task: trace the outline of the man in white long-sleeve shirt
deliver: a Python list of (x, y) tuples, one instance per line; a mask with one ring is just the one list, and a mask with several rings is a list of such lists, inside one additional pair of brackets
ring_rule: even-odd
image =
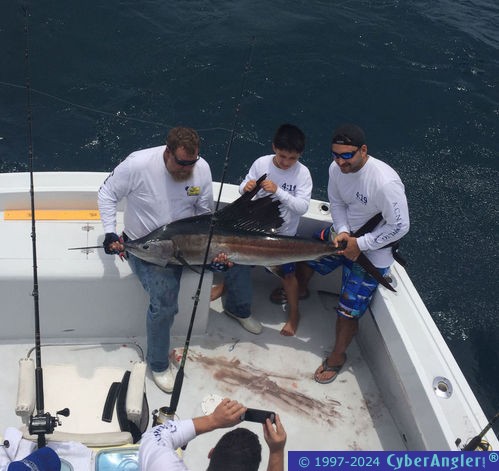
[[(104, 242), (105, 251), (109, 254), (120, 253), (124, 248), (117, 233), (116, 222), (117, 205), (122, 199), (126, 199), (123, 238), (137, 239), (168, 223), (184, 218), (212, 212), (214, 205), (212, 187), (212, 178), (209, 164), (199, 156), (199, 135), (192, 128), (176, 127), (169, 131), (166, 145), (134, 152), (115, 168), (98, 191), (98, 202), (101, 218), (106, 235)], [(175, 372), (169, 361), (170, 339), (170, 330), (178, 309), (178, 294), (182, 269), (181, 265), (158, 266), (129, 254), (128, 259), (131, 268), (149, 295), (150, 302), (147, 314), (147, 360), (153, 374), (153, 379), (159, 388), (169, 393), (173, 390)]]
[[(409, 215), (404, 186), (398, 175), (390, 166), (368, 154), (364, 131), (358, 126), (351, 124), (344, 124), (334, 131), (332, 142), (332, 153), (333, 161), (330, 166), (328, 190), (333, 226), (323, 231), (321, 238), (332, 240), (335, 245), (345, 243), (346, 247), (337, 254), (341, 256), (326, 257), (317, 262), (309, 262), (299, 271), (300, 287), (303, 292), (314, 270), (322, 274), (327, 274), (339, 266), (343, 267), (342, 285), (337, 313), (335, 344), (332, 352), (316, 370), (314, 377), (317, 382), (325, 384), (334, 381), (346, 361), (346, 351), (358, 329), (359, 320), (366, 310), (373, 294), (379, 283), (359, 265), (354, 262), (362, 251), (383, 276), (387, 274), (393, 258), (391, 245), (402, 237), (409, 231)], [(380, 221), (375, 227), (362, 235), (352, 235), (369, 221), (374, 219), (378, 215)]]
[[(141, 471), (188, 471), (186, 465), (176, 452), (177, 448), (184, 446), (197, 436), (203, 433), (240, 424), (242, 415), (246, 412), (246, 408), (236, 401), (225, 398), (216, 408), (212, 414), (188, 420), (174, 420), (155, 427), (143, 435), (139, 451), (139, 467)], [(257, 471), (261, 460), (261, 446), (257, 436), (246, 428), (237, 428), (225, 434), (209, 453), (210, 463), (207, 471)], [(263, 426), (264, 437), (269, 447), (269, 458), (267, 471), (284, 471), (284, 450), (286, 439), (286, 433), (277, 414), (274, 426), (268, 418)]]

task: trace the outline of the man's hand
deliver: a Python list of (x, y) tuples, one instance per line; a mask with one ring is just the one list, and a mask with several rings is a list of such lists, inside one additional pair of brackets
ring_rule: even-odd
[(244, 192), (248, 192), (253, 190), (256, 186), (256, 180), (249, 180), (246, 184), (243, 189)]
[(275, 415), (275, 426), (271, 423), (270, 419), (267, 419), (265, 424), (263, 424), (263, 430), (265, 441), (267, 442), (269, 449), (269, 459), (267, 471), (283, 471), (284, 467), (284, 449), (287, 436), (278, 414)]
[(278, 414), (276, 414), (275, 419), (275, 426), (268, 418), (263, 425), (263, 431), (265, 440), (269, 447), (270, 453), (274, 452), (279, 451), (284, 449), (287, 437), (286, 433), (283, 427)]
[(124, 247), (122, 238), (115, 233), (106, 233), (105, 238), (103, 244), (104, 249), (106, 254), (120, 254), (124, 251), (125, 247)]
[(338, 251), (337, 254), (342, 255), (351, 260), (354, 261), (357, 259), (361, 252), (357, 244), (357, 239), (346, 232), (342, 232), (334, 238), (333, 243), (336, 247), (341, 247), (341, 245), (346, 243), (346, 247)]
[(217, 406), (211, 416), (212, 421), (215, 429), (231, 427), (240, 423), (241, 421), (241, 417), (246, 411), (248, 409), (238, 402), (234, 400), (228, 398), (224, 398), (221, 403)]
[(218, 272), (225, 271), (229, 268), (231, 268), (234, 264), (230, 261), (228, 256), (227, 255), (227, 254), (222, 252), (213, 258), (209, 267), (210, 270)]
[(225, 397), (210, 415), (193, 418), (193, 422), (195, 429), (197, 435), (215, 430), (221, 428), (225, 428), (240, 424), (242, 415), (246, 412), (247, 408), (236, 401)]

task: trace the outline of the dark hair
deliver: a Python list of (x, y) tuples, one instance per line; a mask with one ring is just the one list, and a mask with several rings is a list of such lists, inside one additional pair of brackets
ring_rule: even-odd
[(167, 142), (168, 149), (174, 153), (178, 148), (183, 147), (189, 156), (196, 156), (199, 150), (199, 145), (200, 141), (198, 133), (194, 129), (185, 127), (176, 127), (171, 129), (168, 133), (167, 138)]
[(223, 435), (216, 445), (212, 453), (207, 471), (257, 471), (261, 461), (261, 446), (258, 438), (256, 434), (245, 428), (237, 428)]
[(305, 147), (305, 134), (297, 126), (290, 124), (282, 124), (277, 130), (274, 136), (273, 141), (273, 145), (278, 149), (290, 151), (295, 151), (301, 154)]

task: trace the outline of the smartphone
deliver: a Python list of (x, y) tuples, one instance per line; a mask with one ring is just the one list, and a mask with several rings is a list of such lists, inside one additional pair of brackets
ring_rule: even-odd
[(241, 416), (241, 420), (260, 423), (265, 423), (268, 417), (272, 423), (275, 423), (275, 413), (271, 411), (256, 409), (248, 408), (246, 412)]

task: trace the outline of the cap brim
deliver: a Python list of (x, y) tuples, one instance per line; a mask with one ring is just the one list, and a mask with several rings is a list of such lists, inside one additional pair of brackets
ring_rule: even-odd
[(55, 451), (48, 447), (43, 447), (32, 453), (22, 460), (13, 462), (8, 466), (7, 471), (30, 471), (37, 468), (40, 471), (61, 471), (61, 462)]

